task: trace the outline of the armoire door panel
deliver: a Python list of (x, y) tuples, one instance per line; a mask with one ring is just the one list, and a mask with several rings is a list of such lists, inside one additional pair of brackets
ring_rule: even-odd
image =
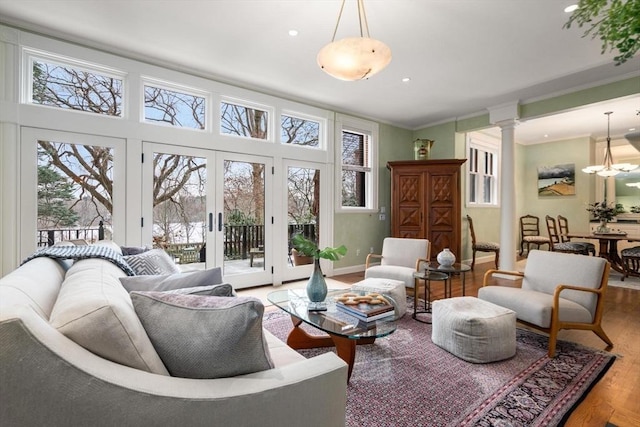
[(443, 159), (441, 160), (407, 161), (396, 161), (388, 162), (387, 166), (391, 172), (391, 233), (394, 237), (430, 239), (431, 245), (431, 256), (433, 260), (442, 249), (449, 248), (460, 260), (461, 256), (461, 219), (462, 211), (460, 167), (466, 159)]
[(421, 227), (421, 218), (420, 211), (419, 207), (409, 207), (407, 208), (400, 208), (398, 211), (398, 222), (400, 227)]

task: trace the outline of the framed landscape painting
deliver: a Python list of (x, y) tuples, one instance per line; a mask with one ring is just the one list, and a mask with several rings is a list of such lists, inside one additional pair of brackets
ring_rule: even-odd
[(544, 166), (538, 167), (538, 196), (568, 196), (575, 195), (575, 163), (550, 166)]

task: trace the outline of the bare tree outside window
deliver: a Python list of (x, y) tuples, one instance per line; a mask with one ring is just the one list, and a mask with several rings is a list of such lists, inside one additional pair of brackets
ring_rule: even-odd
[(206, 210), (206, 197), (205, 193), (206, 175), (206, 160), (198, 157), (159, 153), (154, 153), (153, 163), (154, 167), (153, 202), (154, 227), (153, 231), (154, 241), (160, 246), (179, 243), (204, 243), (204, 234)]
[(152, 122), (156, 122), (165, 123), (173, 126), (198, 129), (205, 129), (206, 105), (206, 99), (202, 97), (147, 85), (144, 86), (145, 101), (145, 120)]
[(281, 139), (282, 143), (287, 144), (299, 145), (313, 147), (318, 147), (319, 143), (320, 123), (315, 121), (302, 119), (284, 115), (282, 115), (281, 122)]
[(268, 135), (268, 112), (261, 110), (247, 107), (240, 105), (223, 102), (221, 104), (221, 133), (226, 134), (234, 135), (258, 139), (267, 139)]
[(83, 111), (112, 116), (122, 116), (122, 96), (123, 80), (70, 67), (51, 64), (39, 61), (34, 61), (33, 68), (32, 102), (38, 104), (73, 110)]
[[(113, 185), (113, 149), (106, 147), (83, 145), (41, 140), (38, 143), (38, 187), (39, 191), (38, 216), (38, 228), (50, 230), (71, 229), (91, 229), (95, 231), (90, 237), (97, 240), (97, 230), (101, 222), (109, 230), (112, 224), (113, 201), (112, 197)], [(57, 240), (63, 240), (63, 235), (59, 234)], [(66, 238), (72, 238), (73, 234), (67, 234)]]

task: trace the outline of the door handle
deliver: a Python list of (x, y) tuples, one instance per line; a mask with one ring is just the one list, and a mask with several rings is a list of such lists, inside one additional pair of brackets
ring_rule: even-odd
[(209, 213), (208, 218), (208, 226), (209, 232), (212, 232), (213, 230), (213, 214), (211, 213)]
[(218, 231), (222, 231), (222, 212), (218, 213)]

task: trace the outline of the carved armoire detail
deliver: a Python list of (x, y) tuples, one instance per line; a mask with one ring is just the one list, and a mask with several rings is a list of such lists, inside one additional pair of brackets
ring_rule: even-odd
[(467, 159), (437, 159), (439, 160), (397, 161), (388, 162), (387, 166), (391, 173), (391, 233), (392, 237), (417, 238), (427, 238), (431, 245), (431, 258), (435, 259), (436, 255), (445, 248), (450, 248), (459, 261), (461, 257), (461, 217), (462, 213), (461, 182), (461, 166)]

